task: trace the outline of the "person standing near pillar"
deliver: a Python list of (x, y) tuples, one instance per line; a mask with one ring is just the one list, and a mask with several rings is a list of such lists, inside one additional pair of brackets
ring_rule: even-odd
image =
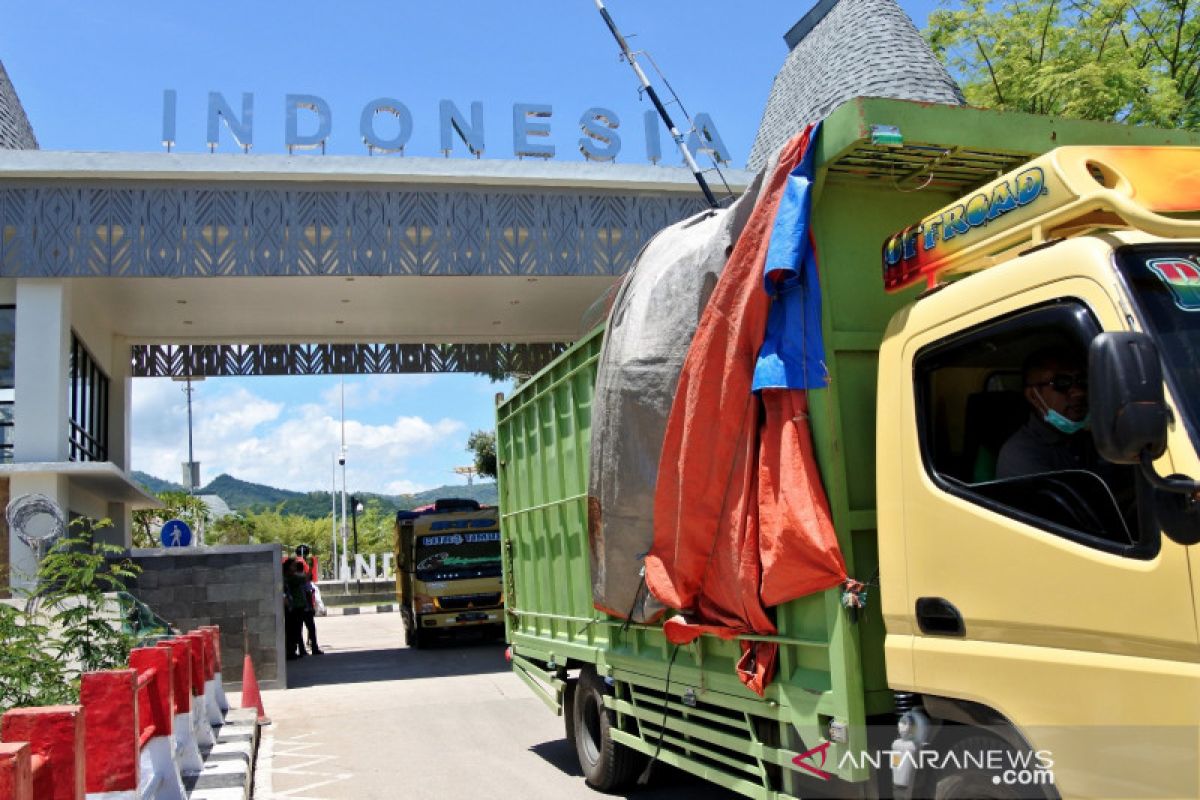
[(287, 660), (305, 657), (306, 653), (302, 639), (302, 627), (306, 608), (309, 602), (308, 581), (304, 571), (304, 566), (299, 559), (289, 558), (283, 565), (284, 575), (285, 624), (286, 656)]
[(316, 557), (311, 552), (311, 548), (304, 543), (295, 547), (295, 554), (297, 559), (303, 566), (306, 579), (305, 590), (306, 600), (302, 620), (303, 625), (307, 632), (308, 647), (313, 655), (320, 655), (324, 652), (318, 646), (315, 624), (316, 606), (316, 592), (314, 584), (318, 582), (318, 567)]

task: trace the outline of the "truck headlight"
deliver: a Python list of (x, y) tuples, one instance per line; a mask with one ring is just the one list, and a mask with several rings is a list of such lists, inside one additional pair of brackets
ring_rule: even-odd
[(414, 606), (417, 612), (422, 614), (433, 613), (439, 610), (436, 597), (425, 595), (414, 595)]

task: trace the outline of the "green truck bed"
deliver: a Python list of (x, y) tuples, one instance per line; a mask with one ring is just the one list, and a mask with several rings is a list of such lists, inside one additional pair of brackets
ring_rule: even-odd
[[(827, 739), (831, 721), (844, 725), (850, 740), (831, 745), (824, 769), (847, 781), (867, 780), (866, 769), (838, 766), (843, 747), (863, 748), (867, 717), (893, 711), (883, 657), (883, 629), (876, 589), (871, 589), (865, 611), (852, 621), (834, 590), (776, 607), (777, 637), (780, 646), (778, 674), (763, 699), (751, 693), (735, 677), (738, 643), (707, 636), (673, 654), (659, 626), (628, 625), (593, 608), (587, 528), (587, 499), (592, 389), (604, 331), (598, 327), (500, 404), (497, 414), (497, 446), (508, 631), (515, 671), (557, 711), (565, 688), (564, 669), (586, 663), (614, 681), (613, 707), (621, 721), (617, 740), (648, 753), (662, 740), (658, 758), (751, 797), (788, 797), (793, 757)], [(880, 250), (885, 237), (1034, 156), (1064, 144), (1197, 144), (1194, 134), (878, 99), (857, 99), (838, 108), (825, 122), (817, 153), (817, 189), (813, 217), (821, 274), (829, 388), (810, 392), (811, 425), (818, 461), (850, 575), (866, 582), (877, 578), (874, 453), (877, 351), (888, 320), (917, 290), (888, 297), (882, 290)], [(904, 140), (901, 146), (871, 143), (875, 125), (897, 126)]]

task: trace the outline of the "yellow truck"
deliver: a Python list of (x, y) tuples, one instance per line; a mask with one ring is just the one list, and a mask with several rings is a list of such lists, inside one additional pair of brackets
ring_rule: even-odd
[(439, 634), (457, 634), (468, 630), (499, 635), (503, 628), (500, 547), (497, 509), (468, 499), (444, 498), (423, 509), (397, 512), (394, 533), (396, 560), (396, 592), (409, 647), (424, 648)]
[[(667, 607), (664, 617), (631, 620), (636, 605), (601, 602), (595, 592), (613, 577), (598, 573), (597, 523), (631, 511), (598, 505), (588, 461), (611, 330), (638, 309), (632, 301), (499, 404), (497, 446), (509, 643), (514, 672), (565, 721), (588, 784), (617, 792), (661, 761), (753, 798), (1200, 798), (1200, 550), (1200, 369), (1200, 140), (1193, 134), (861, 98), (831, 112), (815, 145), (810, 231), (819, 259), (827, 386), (808, 390), (807, 424), (839, 551), (857, 584), (818, 591), (766, 608), (775, 632), (742, 631), (728, 639), (706, 634), (682, 644), (667, 637), (662, 618), (702, 616), (703, 609)], [(735, 669), (759, 642), (778, 647), (773, 678), (757, 694)], [(1024, 429), (1073, 451), (1068, 460), (1032, 469), (1039, 441), (1021, 443)], [(632, 549), (632, 563), (664, 549), (657, 535)], [(659, 442), (648, 436), (644, 457), (657, 464)], [(642, 469), (637, 453), (624, 453), (622, 464)], [(703, 226), (698, 217), (662, 234)]]

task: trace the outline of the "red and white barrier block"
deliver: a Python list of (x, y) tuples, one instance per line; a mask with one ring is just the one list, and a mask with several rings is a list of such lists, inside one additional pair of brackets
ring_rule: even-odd
[(0, 743), (0, 797), (11, 798), (15, 800), (33, 800), (32, 791), (32, 779), (31, 748), (28, 742), (17, 742), (13, 743)]
[[(185, 800), (186, 795), (181, 779), (181, 767), (175, 755), (173, 733), (174, 713), (173, 654), (161, 648), (146, 647), (134, 649), (130, 655), (130, 665), (139, 675), (137, 703), (141, 766), (142, 776), (149, 776), (156, 781), (156, 786), (152, 786), (153, 796), (159, 800)], [(151, 796), (143, 791), (142, 797)], [(88, 762), (90, 770), (91, 760), (89, 756)]]
[(199, 630), (209, 632), (213, 640), (215, 693), (218, 708), (224, 714), (230, 710), (230, 706), (223, 689), (220, 628), (215, 626), (201, 626)]
[(203, 768), (203, 761), (196, 738), (193, 721), (192, 702), (192, 659), (190, 643), (184, 639), (178, 638), (157, 643), (158, 648), (166, 650), (172, 654), (173, 670), (172, 680), (173, 688), (173, 717), (172, 728), (175, 758), (182, 773), (197, 773)]
[(4, 776), (14, 781), (9, 787), (0, 782), (0, 789), (9, 788), (10, 794), (0, 793), (2, 799), (16, 798), (34, 800), (83, 800), (85, 783), (84, 716), (81, 706), (49, 706), (45, 707), (10, 709), (0, 720), (0, 739), (8, 745), (4, 750), (13, 761), (12, 768), (3, 770)]
[(223, 723), (224, 715), (218, 703), (216, 689), (217, 684), (216, 675), (218, 654), (216, 650), (215, 639), (210, 629), (201, 628), (187, 635), (200, 641), (203, 651), (205, 677), (203, 690), (204, 708), (208, 723), (214, 727), (218, 727)]
[(191, 725), (197, 745), (203, 750), (210, 748), (215, 742), (208, 716), (204, 693), (204, 689), (207, 678), (203, 637), (197, 636), (194, 632), (177, 637), (188, 645), (191, 661)]
[[(11, 709), (0, 718), (0, 800), (145, 800), (187, 800), (188, 791), (205, 785), (249, 787), (257, 729), (254, 710), (239, 710), (226, 726), (220, 679), (219, 632), (205, 629), (131, 651), (128, 669), (87, 672), (81, 678), (80, 705)], [(222, 731), (220, 742), (214, 734), (214, 727)], [(207, 765), (202, 752), (213, 754)]]
[(132, 669), (89, 672), (82, 676), (80, 693), (84, 711), (86, 786), (88, 800), (181, 800), (186, 799), (171, 741), (172, 717), (171, 652), (158, 648), (142, 648), (131, 654)]

